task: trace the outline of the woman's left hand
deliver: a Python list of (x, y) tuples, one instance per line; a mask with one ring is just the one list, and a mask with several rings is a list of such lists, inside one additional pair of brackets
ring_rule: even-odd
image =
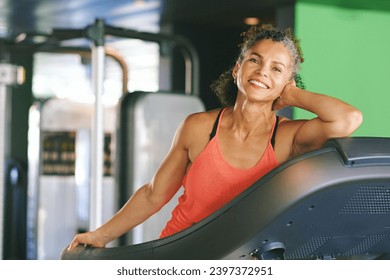
[(296, 88), (296, 83), (294, 79), (286, 84), (280, 96), (274, 101), (273, 106), (273, 110), (279, 110), (286, 107), (290, 106), (290, 104), (288, 104), (288, 96), (291, 92), (293, 88)]

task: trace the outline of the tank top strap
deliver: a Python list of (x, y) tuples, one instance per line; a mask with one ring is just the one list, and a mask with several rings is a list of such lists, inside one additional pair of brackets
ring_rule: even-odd
[(210, 140), (209, 138), (210, 142), (215, 136), (218, 128), (220, 118), (222, 113), (226, 108), (222, 108), (224, 109), (221, 109), (214, 123), (213, 129), (212, 130), (210, 134)]
[(279, 120), (279, 116), (276, 116), (275, 126), (274, 124), (274, 126), (272, 135), (271, 140), (271, 144), (274, 149), (275, 147), (275, 141), (276, 133), (278, 126)]

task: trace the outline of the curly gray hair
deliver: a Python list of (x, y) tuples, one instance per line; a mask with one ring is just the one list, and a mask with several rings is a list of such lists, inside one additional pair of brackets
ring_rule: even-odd
[[(259, 25), (255, 26), (251, 26), (246, 32), (242, 33), (243, 41), (239, 46), (240, 52), (236, 62), (241, 62), (246, 51), (252, 47), (256, 42), (267, 39), (277, 42), (281, 42), (290, 51), (293, 63), (292, 68), (292, 79), (295, 79), (298, 87), (304, 88), (302, 80), (298, 73), (300, 69), (300, 65), (304, 60), (298, 39), (294, 37), (290, 29), (282, 31), (271, 25)], [(233, 106), (237, 96), (237, 89), (233, 82), (232, 74), (233, 66), (231, 69), (223, 73), (211, 86), (212, 90), (214, 91), (220, 102), (224, 106)]]

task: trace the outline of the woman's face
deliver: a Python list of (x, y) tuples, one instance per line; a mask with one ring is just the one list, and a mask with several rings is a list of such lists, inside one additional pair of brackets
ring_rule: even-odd
[(279, 97), (287, 83), (291, 81), (292, 71), (292, 59), (289, 50), (280, 42), (275, 42), (269, 39), (265, 39), (255, 43), (251, 48), (247, 50), (241, 62), (236, 64), (233, 70), (233, 75), (237, 82), (238, 91), (245, 94), (248, 99), (255, 101), (272, 101)]

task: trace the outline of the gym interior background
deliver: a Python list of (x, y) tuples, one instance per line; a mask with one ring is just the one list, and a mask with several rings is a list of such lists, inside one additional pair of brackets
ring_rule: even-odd
[[(32, 228), (39, 232), (39, 225), (31, 226), (35, 221), (28, 214), (29, 177), (31, 172), (29, 168), (29, 128), (31, 124), (31, 107), (38, 101), (42, 103), (53, 98), (64, 98), (83, 103), (91, 99), (90, 58), (76, 54), (51, 51), (31, 51), (31, 47), (45, 43), (52, 29), (81, 29), (91, 24), (97, 19), (102, 19), (109, 24), (142, 32), (159, 33), (183, 36), (192, 44), (199, 56), (199, 97), (207, 110), (220, 107), (210, 88), (211, 82), (232, 65), (237, 55), (240, 34), (251, 24), (244, 19), (262, 23), (272, 23), (282, 28), (291, 27), (300, 40), (305, 59), (300, 72), (306, 87), (315, 92), (322, 92), (342, 99), (360, 109), (364, 115), (364, 122), (354, 135), (390, 137), (388, 104), (390, 100), (390, 89), (388, 85), (390, 57), (388, 49), (390, 42), (390, 2), (383, 0), (276, 0), (212, 0), (138, 0), (114, 1), (92, 0), (85, 1), (69, 0), (54, 1), (46, 0), (13, 0), (0, 2), (0, 63), (8, 65), (16, 65), (24, 68), (24, 83), (17, 85), (10, 85), (0, 79), (0, 169), (0, 253), (2, 259), (43, 259), (47, 257), (40, 247), (40, 240), (30, 241), (28, 231)], [(120, 54), (129, 68), (127, 76), (122, 78), (123, 71), (114, 60), (107, 61), (105, 75), (105, 101), (110, 104), (116, 104), (124, 91), (166, 91), (183, 92), (185, 87), (184, 66), (179, 52), (167, 46), (136, 40), (115, 40), (109, 37), (106, 44)], [(88, 49), (90, 42), (76, 39), (69, 42), (69, 47), (78, 46)], [(309, 113), (294, 109), (289, 114), (294, 118), (306, 118)], [(125, 90), (121, 87), (124, 79), (126, 81)]]

